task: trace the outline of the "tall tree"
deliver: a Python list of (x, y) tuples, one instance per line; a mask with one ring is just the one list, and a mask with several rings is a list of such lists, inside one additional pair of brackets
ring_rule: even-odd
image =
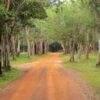
[[(0, 1), (0, 8), (1, 12), (0, 17), (3, 17), (0, 20), (1, 23), (0, 23), (3, 28), (1, 28), (6, 30), (2, 30), (2, 34), (3, 33), (1, 37), (0, 38), (3, 37), (3, 47), (2, 45), (3, 51), (3, 56), (4, 62), (3, 60), (4, 65), (3, 65), (5, 70), (9, 70), (11, 69), (10, 60), (10, 50), (11, 40), (13, 40), (12, 43), (15, 46), (15, 43), (13, 43), (15, 40), (12, 38), (16, 38), (14, 37), (16, 33), (20, 33), (19, 23), (23, 26), (27, 25), (29, 24), (29, 20), (33, 18), (38, 18), (42, 19), (42, 18), (46, 17), (45, 9), (43, 7), (40, 2), (37, 2), (29, 0), (28, 1), (24, 0), (19, 0), (21, 1), (15, 0), (7, 0), (3, 1), (4, 0)], [(14, 46), (13, 48), (13, 52), (15, 52), (15, 48)], [(4, 18), (4, 22), (3, 20)]]

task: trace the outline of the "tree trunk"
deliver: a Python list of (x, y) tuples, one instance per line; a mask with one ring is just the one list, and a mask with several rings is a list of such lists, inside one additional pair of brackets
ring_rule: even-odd
[(40, 42), (38, 40), (36, 43), (36, 54), (40, 54)]
[(99, 38), (98, 45), (98, 64), (97, 62), (96, 66), (100, 66), (100, 40)]
[(35, 44), (36, 43), (32, 42), (31, 47), (31, 55), (34, 55), (35, 53)]
[(16, 46), (15, 37), (13, 36), (11, 37), (12, 43), (12, 52), (13, 60), (16, 60)]
[(18, 38), (17, 43), (17, 50), (16, 51), (18, 57), (20, 54), (20, 40)]
[(93, 52), (96, 52), (97, 50), (96, 43), (93, 43)]
[(67, 54), (67, 50), (64, 43), (61, 43), (63, 50), (65, 56)]
[(4, 65), (3, 65), (5, 70), (10, 70), (11, 69), (10, 60), (10, 43), (9, 39), (8, 34), (5, 34), (4, 39)]
[(1, 42), (1, 36), (0, 38), (0, 75), (2, 75), (2, 53)]
[(81, 43), (79, 43), (78, 46), (78, 55), (77, 59), (80, 60), (81, 58), (83, 48)]
[(70, 48), (70, 62), (74, 62), (75, 61), (74, 54), (74, 50), (75, 46), (74, 48), (74, 43), (75, 42), (71, 41)]
[(39, 42), (39, 53), (40, 55), (43, 54), (43, 41), (41, 39)]
[(27, 48), (28, 57), (30, 58), (31, 54), (31, 46), (29, 38), (29, 30), (27, 26), (26, 26), (25, 30), (26, 32), (26, 36)]
[(10, 6), (11, 0), (7, 0), (7, 9), (8, 11)]
[(46, 54), (49, 50), (49, 46), (47, 41), (45, 41), (44, 44), (44, 54)]
[(86, 48), (85, 53), (86, 51), (85, 58), (88, 59), (89, 59), (89, 45), (87, 45)]

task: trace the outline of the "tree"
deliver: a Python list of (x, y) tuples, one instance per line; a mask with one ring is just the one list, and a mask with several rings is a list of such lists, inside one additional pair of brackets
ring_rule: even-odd
[[(15, 43), (16, 45), (15, 40), (17, 32), (18, 34), (22, 28), (22, 27), (20, 29), (20, 26), (23, 26), (29, 25), (29, 20), (33, 18), (38, 18), (42, 19), (42, 18), (46, 17), (45, 9), (43, 7), (39, 2), (32, 1), (28, 0), (28, 1), (21, 0), (19, 1), (15, 0), (11, 1), (13, 0), (3, 1), (4, 0), (0, 1), (0, 11), (1, 9), (0, 16), (0, 25), (2, 28), (1, 32), (2, 36), (0, 38), (2, 37), (3, 38), (2, 41), (2, 48), (3, 56), (1, 56), (1, 53), (0, 56), (1, 57), (3, 57), (3, 65), (5, 70), (9, 70), (11, 69), (10, 60), (10, 53), (11, 47), (10, 48), (11, 42), (13, 46), (12, 47), (14, 48), (12, 48), (14, 60), (16, 55), (15, 52), (16, 52), (15, 49)], [(1, 45), (1, 40), (0, 42), (0, 47)], [(1, 65), (0, 67), (1, 69)]]
[[(88, 0), (89, 6), (91, 7), (91, 11), (93, 11), (95, 19), (96, 27), (97, 32), (98, 30), (97, 34), (98, 33), (100, 32), (100, 1), (98, 0), (96, 1), (92, 0)], [(98, 34), (98, 38), (99, 36), (98, 41), (98, 63), (96, 64), (97, 66), (100, 65), (100, 34)]]
[[(93, 34), (92, 30), (93, 24), (94, 26), (93, 22), (94, 18), (93, 19), (92, 14), (90, 10), (81, 0), (77, 0), (75, 1), (71, 1), (69, 2), (65, 1), (64, 3), (57, 3), (57, 5), (52, 5), (54, 6), (48, 8), (47, 11), (48, 17), (46, 21), (46, 26), (43, 26), (47, 28), (48, 25), (48, 29), (47, 30), (50, 35), (51, 33), (52, 39), (52, 40), (59, 41), (59, 43), (61, 43), (64, 53), (66, 54), (67, 51), (70, 51), (70, 61), (72, 62), (74, 61), (75, 45), (78, 49), (78, 58), (79, 60), (82, 53), (83, 44), (84, 46), (85, 44), (86, 54), (87, 58), (89, 55), (89, 48), (86, 47), (90, 47), (90, 39)], [(58, 5), (59, 4), (59, 7)]]

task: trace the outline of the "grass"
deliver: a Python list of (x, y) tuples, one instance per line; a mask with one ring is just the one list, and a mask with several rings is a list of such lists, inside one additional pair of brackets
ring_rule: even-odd
[[(100, 68), (98, 68), (96, 67), (97, 59), (98, 55), (96, 53), (90, 54), (90, 59), (88, 60), (87, 61), (83, 55), (82, 58), (80, 61), (77, 61), (73, 63), (69, 62), (69, 55), (65, 56), (64, 55), (62, 56), (64, 60), (64, 66), (67, 68), (72, 68), (78, 71), (82, 77), (84, 77), (91, 85), (92, 86), (96, 89), (98, 94), (100, 95)], [(75, 59), (77, 56), (78, 55), (75, 55)]]
[(16, 60), (12, 60), (12, 57), (11, 60), (11, 64), (14, 66), (20, 64), (31, 62), (38, 60), (39, 58), (45, 56), (43, 55), (35, 55), (30, 57), (32, 58), (28, 58), (27, 54), (25, 53), (21, 53), (23, 54), (20, 54), (19, 58), (18, 56)]
[(10, 71), (4, 72), (2, 76), (1, 78), (0, 76), (0, 90), (1, 90), (8, 84), (22, 75), (22, 71), (21, 71), (17, 69), (13, 69)]

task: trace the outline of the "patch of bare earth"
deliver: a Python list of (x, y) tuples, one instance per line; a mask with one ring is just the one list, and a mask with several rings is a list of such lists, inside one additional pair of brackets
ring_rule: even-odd
[(0, 96), (0, 100), (96, 100), (96, 98), (95, 94), (90, 86), (84, 81), (79, 77), (76, 74), (76, 72), (70, 69), (65, 69), (62, 65), (62, 60), (59, 56), (59, 53), (53, 53), (55, 54), (51, 54), (33, 63), (32, 63), (21, 65), (23, 69), (27, 68), (28, 71), (20, 78), (17, 80), (8, 85), (2, 92), (1, 90)]

